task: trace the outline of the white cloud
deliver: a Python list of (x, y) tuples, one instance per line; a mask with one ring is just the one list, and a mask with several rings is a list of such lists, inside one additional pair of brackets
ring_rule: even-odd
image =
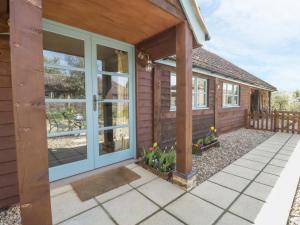
[(298, 0), (222, 0), (217, 10), (213, 14), (213, 15), (225, 29), (228, 28), (232, 31), (241, 35), (250, 42), (257, 44), (268, 45), (281, 45), (300, 36), (300, 1)]
[(204, 45), (205, 47), (218, 54), (228, 59), (237, 65), (273, 84), (281, 90), (300, 89), (300, 4), (300, 0), (219, 0), (215, 1), (207, 0), (199, 0), (199, 4), (204, 12), (209, 31), (213, 39)]

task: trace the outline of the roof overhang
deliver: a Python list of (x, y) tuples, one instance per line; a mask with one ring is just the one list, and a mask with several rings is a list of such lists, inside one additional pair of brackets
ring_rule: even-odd
[(197, 44), (202, 45), (204, 41), (210, 40), (210, 36), (208, 32), (208, 30), (202, 17), (200, 11), (197, 1), (198, 0), (179, 0), (183, 9), (187, 19), (190, 25), (195, 39), (197, 43)]
[[(219, 78), (223, 80), (224, 80), (248, 86), (253, 88), (260, 89), (273, 92), (274, 90), (264, 87), (256, 85), (243, 81), (236, 79), (231, 78), (223, 74), (215, 72), (210, 71), (206, 69), (195, 66), (194, 65), (192, 71), (196, 73), (201, 74), (212, 77)], [(168, 59), (161, 59), (154, 62), (165, 65), (173, 67), (176, 67), (176, 61)]]

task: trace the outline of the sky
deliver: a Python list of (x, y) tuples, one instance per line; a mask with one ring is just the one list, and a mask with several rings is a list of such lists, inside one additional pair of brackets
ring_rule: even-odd
[(210, 41), (204, 43), (204, 48), (217, 54), (253, 74), (277, 87), (281, 91), (292, 91), (300, 88), (300, 0), (198, 0), (201, 12), (209, 31), (211, 37)]

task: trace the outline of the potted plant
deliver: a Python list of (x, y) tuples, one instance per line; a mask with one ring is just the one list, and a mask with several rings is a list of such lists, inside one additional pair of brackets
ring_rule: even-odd
[(171, 180), (172, 178), (173, 172), (175, 168), (176, 160), (176, 153), (174, 145), (170, 148), (166, 148), (162, 150), (157, 143), (154, 143), (153, 146), (152, 146), (148, 148), (144, 148), (144, 151), (143, 160), (141, 164), (143, 167), (149, 170), (159, 176), (167, 180)]
[(204, 137), (197, 140), (198, 141), (194, 144), (193, 145), (193, 154), (196, 154), (201, 155), (203, 151), (204, 151), (212, 147), (218, 147), (220, 144), (217, 137), (217, 130), (214, 126), (210, 127), (209, 133)]

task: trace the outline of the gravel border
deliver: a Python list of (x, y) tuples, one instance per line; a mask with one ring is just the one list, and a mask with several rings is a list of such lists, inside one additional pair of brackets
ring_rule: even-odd
[(295, 195), (292, 207), (291, 208), (290, 214), (289, 217), (287, 224), (288, 225), (300, 225), (300, 178), (298, 184), (298, 186)]
[(258, 145), (266, 140), (275, 134), (274, 132), (248, 129), (242, 128), (237, 130), (236, 130), (219, 136), (220, 147), (215, 147), (207, 150), (201, 155), (193, 155), (193, 170), (195, 170), (197, 174), (197, 179), (196, 177), (197, 184), (199, 184), (206, 180), (245, 154), (256, 147)]
[(20, 210), (18, 205), (11, 207), (7, 209), (0, 209), (0, 225), (21, 225), (21, 221)]

